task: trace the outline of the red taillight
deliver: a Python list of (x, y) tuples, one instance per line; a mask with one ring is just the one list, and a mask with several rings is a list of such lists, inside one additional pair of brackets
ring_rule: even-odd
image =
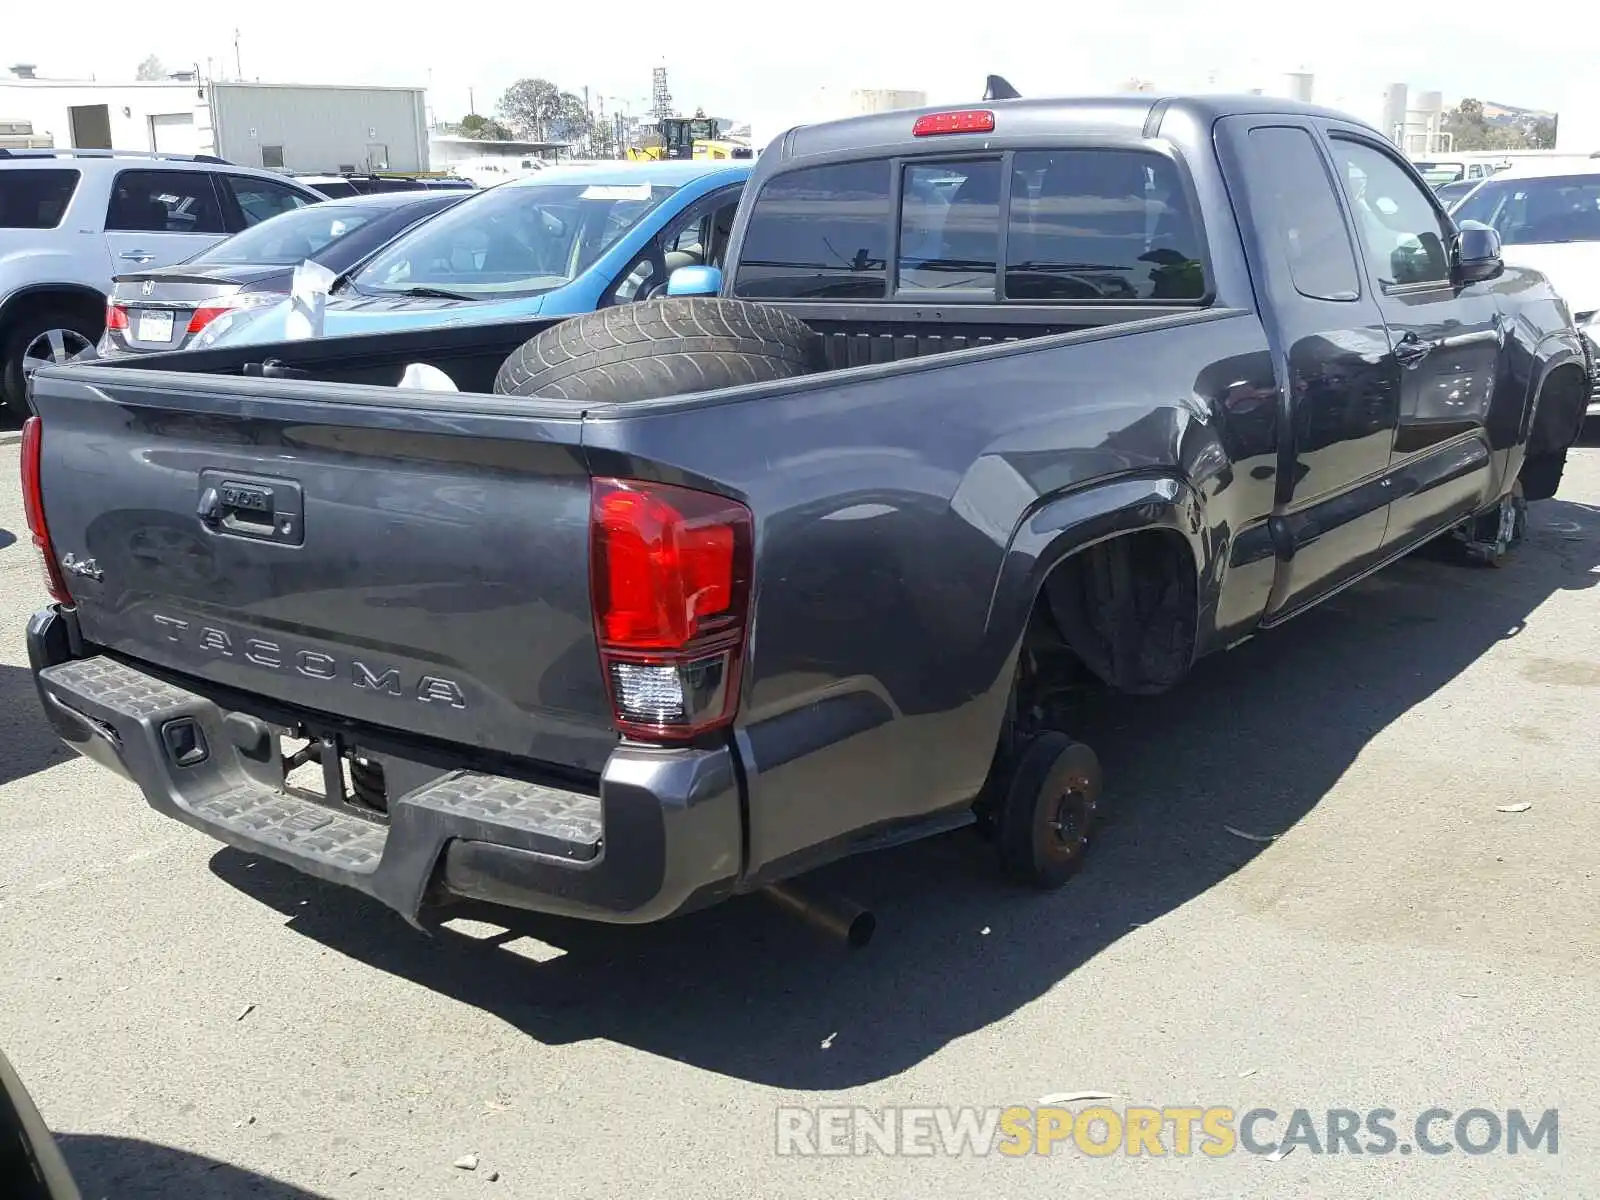
[(196, 309), (191, 317), (187, 327), (187, 334), (194, 334), (202, 332), (208, 324), (223, 314), (235, 310), (229, 306), (209, 306)]
[(72, 599), (64, 580), (51, 543), (45, 519), (41, 482), (42, 446), (42, 429), (38, 416), (32, 416), (25, 421), (22, 433), (21, 452), (21, 487), (26, 521), (34, 544), (42, 559), (46, 585), (50, 595), (57, 603), (70, 604)]
[(591, 594), (600, 656), (618, 727), (626, 735), (656, 740), (690, 738), (731, 722), (737, 710), (739, 678), (747, 622), (752, 556), (752, 518), (746, 506), (720, 496), (669, 485), (613, 479), (595, 479), (591, 491)]
[(106, 329), (125, 331), (129, 328), (129, 316), (126, 308), (108, 302), (105, 321)]
[(921, 116), (915, 121), (912, 136), (920, 137), (947, 134), (993, 132), (995, 125), (994, 113), (989, 110), (960, 110)]

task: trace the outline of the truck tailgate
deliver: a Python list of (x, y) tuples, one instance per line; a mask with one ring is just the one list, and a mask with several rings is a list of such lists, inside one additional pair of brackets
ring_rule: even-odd
[(581, 413), (554, 405), (324, 383), (78, 367), (36, 375), (32, 395), (43, 425), (42, 492), (55, 552), (64, 563), (85, 638), (120, 654), (275, 701), (433, 738), (585, 770), (598, 770), (616, 740), (599, 666), (590, 608), (588, 569), (589, 481), (580, 446)]

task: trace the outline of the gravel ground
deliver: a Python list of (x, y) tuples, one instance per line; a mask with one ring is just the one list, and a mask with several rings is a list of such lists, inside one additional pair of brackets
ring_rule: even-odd
[[(1019, 894), (996, 883), (977, 841), (964, 833), (839, 865), (824, 874), (877, 911), (879, 940), (854, 957), (823, 944), (757, 899), (661, 927), (629, 931), (524, 919), (505, 932), (469, 925), (428, 939), (373, 903), (223, 847), (148, 810), (132, 787), (57, 748), (36, 711), (21, 638), (27, 614), (43, 600), (13, 484), (0, 490), (0, 1041), (61, 1140), (87, 1197), (830, 1196), (1116, 1196), (1565, 1197), (1600, 1194), (1600, 972), (1600, 823), (1592, 735), (1600, 676), (1600, 449), (1577, 451), (1560, 499), (1534, 506), (1530, 545), (1502, 572), (1412, 559), (1285, 628), (1208, 663), (1174, 696), (1107, 705), (1087, 734), (1105, 760), (1115, 813), (1083, 878), (1059, 894)], [(1249, 1107), (1395, 1109), (1402, 1138), (1422, 1109), (1560, 1110), (1559, 1153), (1225, 1156), (780, 1158), (774, 1148), (778, 1105), (1003, 1105), (1092, 1090), (1135, 1104)], [(16, 479), (16, 446), (0, 446), (0, 480)]]

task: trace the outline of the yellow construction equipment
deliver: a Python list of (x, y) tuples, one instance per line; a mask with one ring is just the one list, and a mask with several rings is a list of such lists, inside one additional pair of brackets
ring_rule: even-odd
[(655, 130), (646, 133), (640, 146), (627, 148), (626, 156), (629, 160), (640, 161), (671, 159), (690, 159), (696, 157), (715, 157), (696, 153), (697, 144), (715, 142), (719, 124), (715, 119), (698, 115), (692, 118), (674, 117), (659, 118)]
[(702, 140), (693, 142), (692, 157), (697, 160), (719, 160), (748, 159), (754, 157), (752, 148), (747, 145), (723, 139)]

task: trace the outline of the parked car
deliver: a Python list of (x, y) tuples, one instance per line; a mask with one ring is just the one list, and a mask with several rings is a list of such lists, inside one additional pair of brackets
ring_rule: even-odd
[[(618, 163), (552, 168), (472, 195), (468, 202), (413, 229), (340, 282), (328, 299), (323, 317), (325, 334), (370, 333), (583, 312), (660, 294), (675, 267), (719, 263), (750, 162), (671, 162), (636, 164)], [(283, 339), (291, 308), (287, 305), (241, 313), (217, 324), (197, 346), (235, 345)]]
[[(1572, 308), (1592, 359), (1600, 355), (1600, 195), (1600, 162), (1581, 159), (1518, 162), (1484, 182), (1452, 209), (1454, 220), (1478, 222), (1493, 228), (1502, 240), (1506, 262), (1540, 271)], [(1600, 416), (1600, 389), (1589, 398), (1588, 416)]]
[(91, 354), (102, 333), (111, 281), (119, 269), (170, 266), (263, 219), (323, 199), (319, 194), (271, 172), (237, 167), (216, 158), (78, 150), (0, 151), (0, 406), (15, 416), (26, 414), (25, 378), (39, 363), (68, 361)]
[(1434, 189), (1441, 202), (1449, 208), (1469, 194), (1480, 183), (1482, 179), (1463, 179), (1445, 182), (1434, 185)]
[(468, 178), (438, 174), (418, 175), (391, 175), (351, 174), (329, 175), (296, 173), (293, 177), (298, 182), (331, 199), (347, 199), (358, 195), (425, 190), (468, 191), (476, 187)]
[(117, 275), (107, 307), (105, 331), (98, 348), (100, 357), (147, 352), (184, 348), (220, 315), (241, 309), (277, 302), (289, 294), (296, 266), (308, 259), (339, 273), (350, 269), (418, 222), (457, 203), (467, 193), (451, 191), (399, 191), (325, 202), (283, 213), (211, 247), (178, 266)]
[[(576, 316), (232, 347), (38, 372), (22, 449), (25, 503), (55, 601), (28, 625), (29, 656), (47, 717), (68, 745), (136, 781), (154, 808), (236, 846), (367, 893), (411, 918), (453, 896), (605, 921), (645, 922), (766, 886), (838, 856), (979, 821), (1008, 874), (1031, 887), (1061, 885), (1082, 863), (1102, 800), (1101, 767), (1060, 701), (1089, 682), (1140, 696), (1176, 687), (1196, 660), (1280, 624), (1441, 535), (1482, 563), (1508, 562), (1526, 526), (1526, 505), (1555, 493), (1589, 393), (1584, 347), (1567, 310), (1539, 272), (1503, 264), (1493, 228), (1454, 225), (1423, 180), (1379, 131), (1335, 111), (1268, 98), (1126, 96), (883, 113), (793, 129), (758, 161), (733, 229), (718, 296), (674, 297)], [(362, 286), (526, 289), (537, 279), (520, 256), (500, 275), (501, 238), (434, 238), (520, 198), (516, 184), (466, 201), (375, 259)], [(520, 213), (515, 230), (590, 222), (579, 197)], [(396, 391), (402, 373), (419, 362), (447, 372), (460, 392)], [(611, 288), (666, 251), (604, 251)], [(677, 292), (715, 285), (717, 269), (698, 265), (675, 276)], [(285, 771), (316, 761), (321, 784), (289, 784)]]

